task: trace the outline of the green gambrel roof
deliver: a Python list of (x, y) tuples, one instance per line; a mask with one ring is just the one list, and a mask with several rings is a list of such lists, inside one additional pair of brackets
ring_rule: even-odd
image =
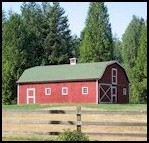
[(112, 64), (116, 62), (117, 63), (116, 61), (108, 61), (106, 62), (85, 63), (78, 63), (75, 65), (66, 64), (62, 65), (55, 65), (39, 66), (33, 67), (25, 70), (17, 82), (17, 83), (36, 82), (49, 82), (68, 81), (87, 80), (100, 79), (102, 76), (107, 66)]

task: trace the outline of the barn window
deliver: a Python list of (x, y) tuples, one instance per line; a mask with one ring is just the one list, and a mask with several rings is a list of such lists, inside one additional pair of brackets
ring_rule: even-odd
[(117, 69), (113, 68), (112, 69), (112, 84), (117, 84)]
[(82, 87), (82, 94), (88, 94), (88, 87)]
[(68, 95), (68, 88), (67, 87), (63, 87), (62, 90), (62, 95)]
[(45, 95), (51, 95), (51, 88), (45, 88)]
[(126, 88), (123, 88), (123, 95), (127, 95), (126, 90)]

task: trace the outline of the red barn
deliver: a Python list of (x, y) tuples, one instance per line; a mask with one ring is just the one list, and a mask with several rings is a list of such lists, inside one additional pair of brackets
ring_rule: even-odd
[(104, 103), (129, 103), (129, 80), (125, 70), (117, 61), (96, 62), (94, 63), (80, 63), (76, 64), (76, 59), (72, 58), (70, 64), (58, 65), (38, 66), (30, 68), (25, 70), (17, 82), (17, 94), (18, 104), (42, 103), (97, 103), (95, 104)]

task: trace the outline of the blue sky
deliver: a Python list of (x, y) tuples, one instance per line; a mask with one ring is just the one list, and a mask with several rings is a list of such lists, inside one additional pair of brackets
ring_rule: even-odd
[[(147, 17), (147, 2), (105, 2), (106, 7), (107, 5), (109, 15), (109, 19), (111, 24), (113, 36), (114, 35), (116, 34), (121, 40), (121, 38), (125, 31), (128, 25), (132, 18), (132, 15), (136, 15), (136, 16), (144, 18), (146, 21)], [(89, 2), (60, 2), (61, 8), (62, 6), (65, 10), (65, 15), (69, 16), (68, 17), (70, 28), (72, 32), (73, 36), (75, 34), (80, 37), (80, 33), (83, 29), (85, 25), (85, 21), (86, 19), (89, 6)], [(2, 2), (2, 9), (3, 9), (7, 11), (11, 9), (12, 10), (18, 13), (20, 13), (20, 5), (23, 3), (21, 2)]]

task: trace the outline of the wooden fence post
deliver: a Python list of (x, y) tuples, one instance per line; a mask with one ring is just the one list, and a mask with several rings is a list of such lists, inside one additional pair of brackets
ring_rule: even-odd
[(79, 105), (77, 108), (77, 131), (80, 131), (81, 133), (81, 107)]

